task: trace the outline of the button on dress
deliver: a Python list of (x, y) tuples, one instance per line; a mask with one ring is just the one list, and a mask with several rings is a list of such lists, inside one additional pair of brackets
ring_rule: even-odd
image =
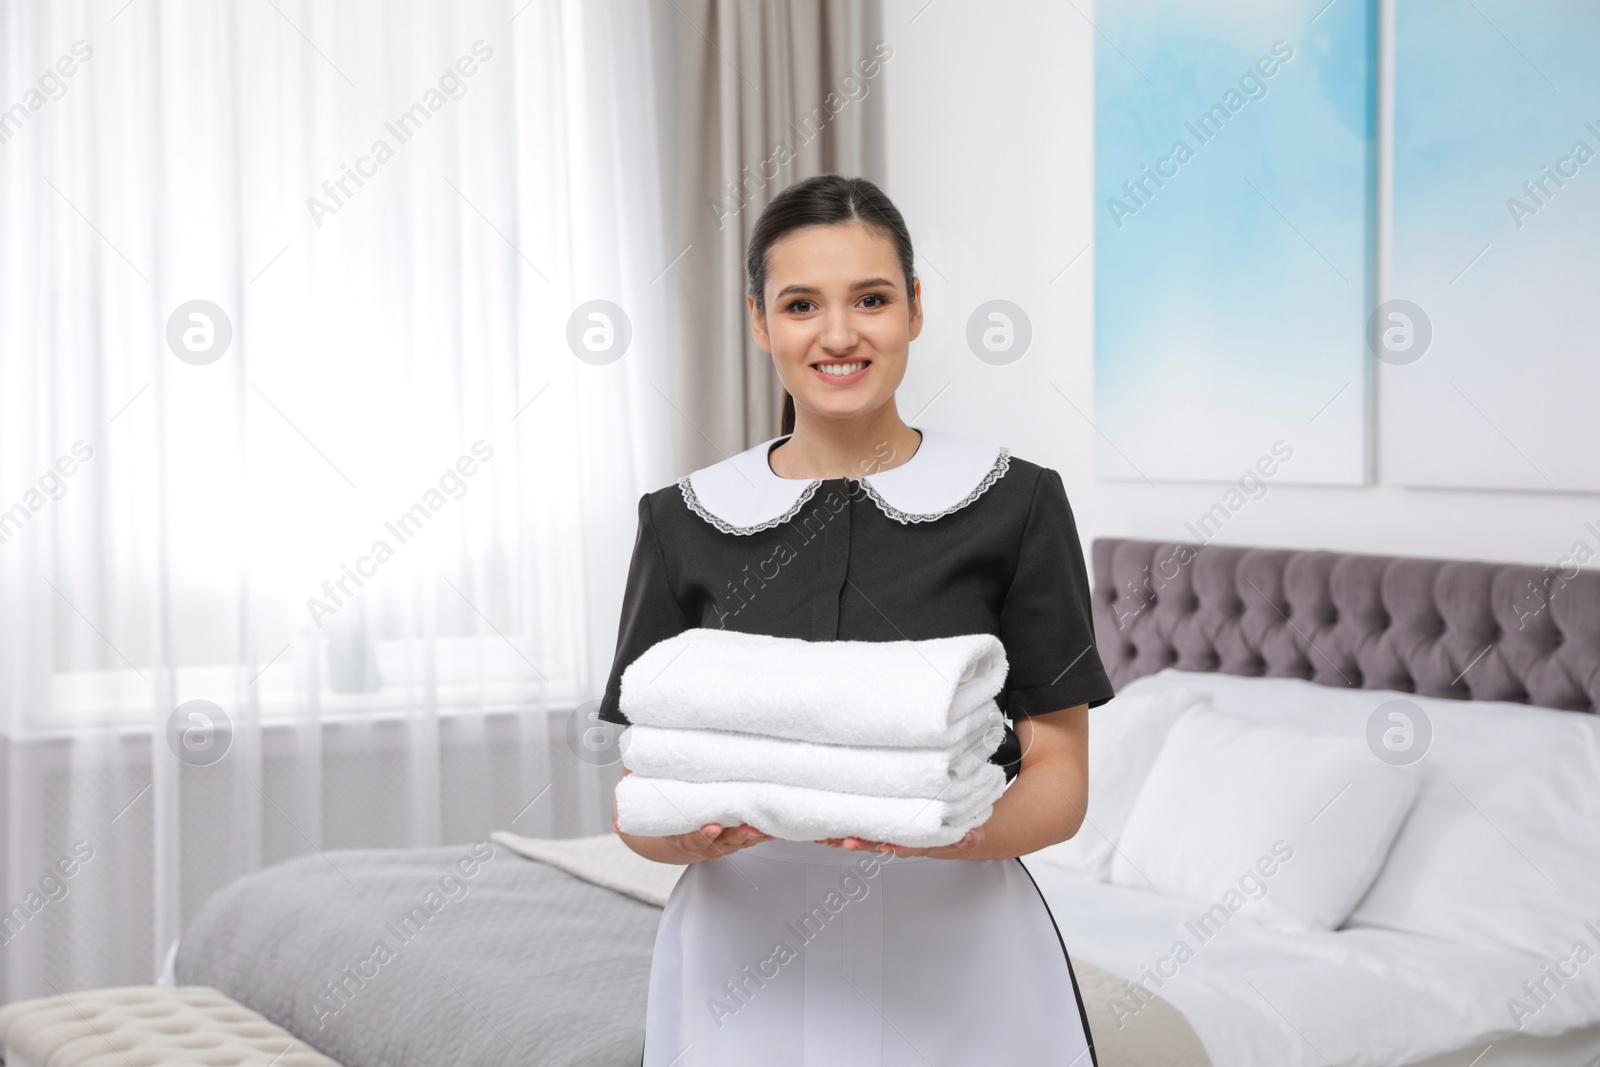
[[(986, 442), (917, 426), (921, 441), (903, 463), (886, 449), (859, 478), (783, 479), (769, 465), (781, 435), (640, 497), (638, 529), (624, 596), (616, 653), (598, 716), (626, 726), (619, 703), (622, 672), (646, 649), (689, 628), (718, 628), (809, 640), (920, 640), (976, 633), (994, 634), (1005, 647), (1009, 670), (996, 702), (1008, 719), (1107, 702), (1115, 695), (1094, 645), (1087, 572), (1071, 509), (1059, 474)], [(977, 1064), (1082, 1067), (1097, 1064), (1079, 990), (1055, 920), (1021, 858), (973, 860), (882, 855), (776, 838), (686, 868), (665, 905), (651, 966), (642, 1067), (918, 1067)], [(1020, 770), (1020, 748), (1010, 720), (992, 760), (1005, 768), (1008, 787)]]

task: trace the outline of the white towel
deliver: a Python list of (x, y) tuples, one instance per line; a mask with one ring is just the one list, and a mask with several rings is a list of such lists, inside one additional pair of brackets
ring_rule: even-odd
[(879, 642), (844, 640), (812, 641), (697, 627), (657, 643), (635, 659), (620, 679), (620, 707), (632, 724), (730, 730), (835, 744), (940, 747), (965, 734), (951, 728), (1000, 693), (1008, 667), (1003, 645), (995, 635), (977, 633), (944, 638)]
[(772, 782), (832, 791), (890, 797), (935, 797), (954, 782), (972, 774), (996, 751), (1003, 737), (1002, 718), (992, 699), (960, 724), (975, 727), (974, 732), (944, 747), (869, 746), (826, 744), (726, 730), (693, 729), (632, 724), (623, 730), (620, 740), (623, 765), (633, 774), (692, 782), (735, 780)]
[(689, 782), (631, 774), (622, 777), (616, 788), (618, 828), (625, 833), (660, 836), (692, 832), (711, 822), (727, 827), (747, 823), (779, 839), (806, 840), (852, 836), (914, 847), (935, 847), (959, 841), (969, 829), (989, 821), (993, 803), (1006, 789), (1005, 769), (997, 764), (987, 763), (934, 799), (858, 795), (762, 781)]

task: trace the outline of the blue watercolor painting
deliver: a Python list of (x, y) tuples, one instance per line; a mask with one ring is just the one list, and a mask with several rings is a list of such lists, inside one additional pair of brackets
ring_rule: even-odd
[(1387, 480), (1410, 485), (1600, 492), (1600, 420), (1594, 416), (1600, 384), (1600, 221), (1600, 4), (1585, 0), (1399, 0), (1395, 16), (1392, 280), (1389, 296), (1414, 303), (1432, 336), (1429, 348), (1413, 361), (1381, 368), (1381, 465)]
[(1273, 482), (1362, 485), (1367, 479), (1371, 360), (1363, 339), (1373, 302), (1376, 0), (1238, 0), (1216, 6), (1156, 0), (1110, 0), (1095, 7), (1095, 376), (1096, 472), (1111, 479), (1235, 480), (1265, 457), (1290, 457), (1274, 464)]

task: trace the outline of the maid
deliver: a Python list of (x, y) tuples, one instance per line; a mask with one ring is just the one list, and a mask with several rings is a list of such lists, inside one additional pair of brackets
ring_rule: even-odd
[(621, 674), (645, 649), (688, 628), (711, 627), (809, 640), (919, 640), (982, 632), (1000, 637), (1010, 666), (999, 703), (1003, 738), (991, 759), (1006, 768), (1007, 785), (987, 822), (953, 845), (924, 849), (852, 838), (802, 842), (772, 838), (753, 825), (718, 826), (668, 838), (620, 834), (633, 850), (653, 860), (688, 865), (667, 901), (654, 947), (642, 1067), (929, 1067), (1089, 1067), (1097, 1062), (1071, 963), (1049, 908), (1020, 857), (1076, 833), (1087, 801), (1087, 711), (1115, 695), (1094, 646), (1086, 569), (1060, 474), (987, 443), (901, 421), (895, 396), (923, 318), (908, 229), (896, 207), (869, 181), (826, 174), (787, 187), (754, 225), (746, 260), (753, 333), (786, 387), (782, 434), (642, 497), (615, 658), (599, 715), (626, 725), (619, 703)]

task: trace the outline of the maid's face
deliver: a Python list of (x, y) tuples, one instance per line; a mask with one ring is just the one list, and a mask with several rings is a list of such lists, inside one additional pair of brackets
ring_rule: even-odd
[(752, 296), (747, 300), (758, 345), (773, 356), (775, 367), (797, 407), (827, 418), (847, 418), (872, 412), (892, 397), (904, 377), (910, 344), (921, 329), (920, 284), (908, 295), (904, 273), (890, 237), (859, 223), (811, 225), (787, 234), (769, 248), (764, 315)]

